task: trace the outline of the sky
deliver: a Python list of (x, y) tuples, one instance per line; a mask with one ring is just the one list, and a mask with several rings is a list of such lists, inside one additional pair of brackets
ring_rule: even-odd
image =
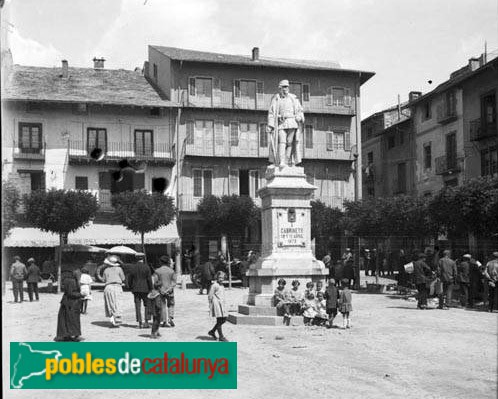
[(498, 0), (180, 0), (7, 0), (2, 11), (2, 45), (10, 47), (15, 64), (45, 66), (60, 66), (61, 59), (67, 59), (70, 66), (91, 67), (94, 56), (106, 58), (106, 68), (133, 69), (147, 60), (147, 45), (159, 45), (225, 53), (250, 55), (252, 47), (259, 47), (261, 56), (337, 61), (345, 68), (373, 71), (377, 74), (361, 88), (361, 112), (362, 118), (395, 104), (399, 94), (405, 102), (410, 91), (428, 92), (448, 78), (451, 72), (467, 64), (469, 58), (478, 56), (484, 51), (485, 41), (489, 51), (498, 50)]

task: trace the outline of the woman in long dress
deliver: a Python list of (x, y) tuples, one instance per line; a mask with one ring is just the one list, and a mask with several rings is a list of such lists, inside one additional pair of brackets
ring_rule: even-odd
[(81, 308), (81, 296), (79, 285), (75, 275), (72, 271), (64, 271), (62, 275), (62, 288), (64, 292), (60, 305), (57, 324), (57, 333), (54, 341), (78, 341), (82, 340), (81, 335), (80, 312)]
[[(207, 333), (212, 337), (221, 341), (228, 341), (223, 334), (222, 330), (222, 326), (227, 320), (228, 313), (225, 301), (225, 290), (223, 284), (225, 277), (225, 273), (221, 271), (216, 273), (215, 282), (211, 285), (208, 296), (209, 303), (211, 315), (216, 318), (216, 323), (212, 329)], [(218, 333), (218, 337), (216, 337), (216, 330)]]
[(119, 258), (115, 255), (111, 255), (104, 260), (104, 264), (108, 266), (103, 273), (103, 279), (105, 283), (104, 294), (105, 313), (107, 318), (108, 316), (113, 326), (118, 326), (121, 322), (120, 298), (122, 293), (122, 286), (125, 281), (125, 276), (119, 262)]

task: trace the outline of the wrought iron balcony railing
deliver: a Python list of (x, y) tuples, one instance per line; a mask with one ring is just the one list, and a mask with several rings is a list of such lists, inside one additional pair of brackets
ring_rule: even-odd
[(13, 155), (14, 159), (40, 160), (45, 160), (46, 144), (41, 142), (38, 147), (27, 147), (23, 146), (21, 142), (14, 141), (13, 150)]

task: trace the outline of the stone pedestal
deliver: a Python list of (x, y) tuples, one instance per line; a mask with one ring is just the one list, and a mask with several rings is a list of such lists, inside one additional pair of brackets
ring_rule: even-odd
[[(299, 280), (301, 284), (299, 289), (304, 290), (307, 281), (324, 281), (329, 272), (322, 262), (313, 257), (311, 245), (311, 207), (310, 202), (311, 196), (316, 187), (308, 183), (302, 167), (286, 167), (282, 169), (270, 166), (267, 171), (267, 184), (257, 192), (262, 200), (262, 253), (257, 263), (253, 264), (247, 273), (249, 281), (249, 294), (243, 311), (229, 316), (229, 320), (233, 323), (277, 325), (278, 321), (270, 322), (269, 317), (279, 318), (273, 305), (273, 294), (279, 279), (284, 278), (287, 283), (286, 287), (290, 290), (292, 280)], [(250, 316), (252, 322), (246, 323), (245, 319)], [(257, 323), (260, 316), (261, 323)]]

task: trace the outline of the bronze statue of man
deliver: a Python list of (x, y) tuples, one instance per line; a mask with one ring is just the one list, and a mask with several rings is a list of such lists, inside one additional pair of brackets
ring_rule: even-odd
[(293, 94), (289, 93), (289, 84), (288, 80), (282, 80), (279, 84), (279, 92), (272, 99), (268, 115), (268, 131), (271, 135), (270, 157), (270, 162), (281, 167), (300, 165), (302, 158), (301, 139), (302, 133), (300, 126), (304, 121), (304, 116), (303, 109), (298, 98)]

